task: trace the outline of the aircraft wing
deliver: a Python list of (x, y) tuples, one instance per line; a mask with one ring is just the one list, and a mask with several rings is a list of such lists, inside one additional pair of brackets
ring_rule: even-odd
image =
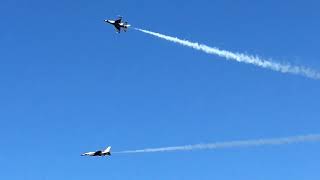
[(117, 24), (121, 23), (121, 19), (122, 20), (120, 17), (119, 19), (115, 20), (116, 25)]
[(120, 29), (121, 30), (119, 26), (114, 26), (116, 29), (117, 33), (120, 33)]

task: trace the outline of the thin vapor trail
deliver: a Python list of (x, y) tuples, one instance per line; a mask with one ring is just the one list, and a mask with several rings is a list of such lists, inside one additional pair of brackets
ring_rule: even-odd
[(198, 50), (202, 51), (208, 54), (211, 54), (226, 58), (226, 59), (244, 63), (251, 64), (261, 67), (284, 73), (288, 73), (300, 75), (310, 78), (315, 79), (320, 79), (320, 72), (317, 71), (306, 67), (300, 66), (295, 66), (288, 64), (283, 64), (269, 60), (266, 60), (259, 57), (245, 54), (241, 53), (236, 53), (224, 50), (220, 50), (219, 48), (214, 47), (210, 47), (206, 45), (193, 42), (187, 40), (183, 40), (176, 37), (173, 37), (150, 31), (137, 28), (134, 28), (134, 29), (144, 33), (152, 35), (157, 37), (163, 39), (176, 43)]
[(117, 152), (114, 153), (147, 153), (158, 152), (179, 151), (204, 150), (205, 149), (219, 149), (230, 148), (251, 147), (255, 147), (271, 145), (281, 145), (297, 143), (313, 142), (317, 142), (320, 141), (320, 134), (312, 134), (308, 135), (304, 135), (287, 137), (277, 138), (266, 139), (246, 140), (234, 141), (220, 142), (204, 144), (196, 144), (192, 145), (176, 146), (165, 147), (155, 148), (149, 148), (137, 150), (129, 150)]

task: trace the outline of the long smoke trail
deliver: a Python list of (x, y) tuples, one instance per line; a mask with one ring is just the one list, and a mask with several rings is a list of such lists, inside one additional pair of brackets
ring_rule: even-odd
[(279, 138), (265, 139), (247, 140), (237, 141), (219, 142), (215, 143), (201, 144), (188, 145), (180, 146), (162, 147), (158, 148), (151, 148), (136, 150), (131, 150), (116, 152), (114, 153), (147, 153), (158, 152), (179, 151), (204, 150), (205, 149), (218, 149), (231, 148), (250, 147), (254, 147), (272, 145), (281, 145), (297, 143), (313, 142), (317, 142), (320, 141), (320, 134), (309, 134), (311, 135), (307, 135), (295, 136)]
[(284, 73), (288, 73), (300, 75), (310, 78), (315, 79), (320, 79), (320, 74), (319, 72), (312, 69), (300, 66), (295, 66), (288, 64), (283, 64), (268, 60), (263, 59), (257, 56), (254, 56), (241, 53), (234, 53), (229, 51), (223, 50), (221, 50), (215, 47), (210, 47), (206, 45), (188, 41), (189, 40), (182, 40), (176, 37), (173, 37), (150, 31), (137, 28), (134, 28), (134, 29), (144, 33), (152, 35), (157, 37), (163, 39), (189, 47), (198, 50), (202, 51), (206, 53), (215, 55), (226, 58), (226, 59), (244, 63), (251, 64), (261, 67)]

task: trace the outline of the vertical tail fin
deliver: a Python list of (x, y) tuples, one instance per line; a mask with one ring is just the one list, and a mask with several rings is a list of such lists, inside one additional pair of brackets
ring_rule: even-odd
[(109, 146), (102, 152), (108, 155), (111, 155), (111, 146)]

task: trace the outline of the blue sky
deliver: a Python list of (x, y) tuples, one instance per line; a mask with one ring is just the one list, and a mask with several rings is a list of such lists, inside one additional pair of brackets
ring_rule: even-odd
[(118, 35), (113, 28), (102, 21), (106, 18), (114, 18), (119, 14), (125, 17), (133, 26), (183, 38), (232, 51), (249, 53), (276, 60), (310, 67), (320, 70), (319, 40), (320, 22), (319, 1), (234, 1), (229, 0), (211, 1), (198, 0), (184, 1), (101, 1), (93, 2), (81, 0), (77, 1), (3, 0), (0, 7), (1, 26), (0, 31), (0, 138), (0, 178), (13, 180), (56, 179), (187, 179), (257, 179), (261, 180), (278, 179), (319, 179), (318, 167), (320, 144), (315, 143), (297, 144), (273, 147), (249, 148), (163, 153), (116, 155), (106, 158), (94, 158), (80, 157), (81, 153), (112, 145), (114, 151), (221, 141), (287, 136), (314, 133), (319, 133), (319, 99), (320, 85), (318, 81), (295, 75), (283, 74), (249, 65), (229, 61), (152, 37), (134, 30)]

